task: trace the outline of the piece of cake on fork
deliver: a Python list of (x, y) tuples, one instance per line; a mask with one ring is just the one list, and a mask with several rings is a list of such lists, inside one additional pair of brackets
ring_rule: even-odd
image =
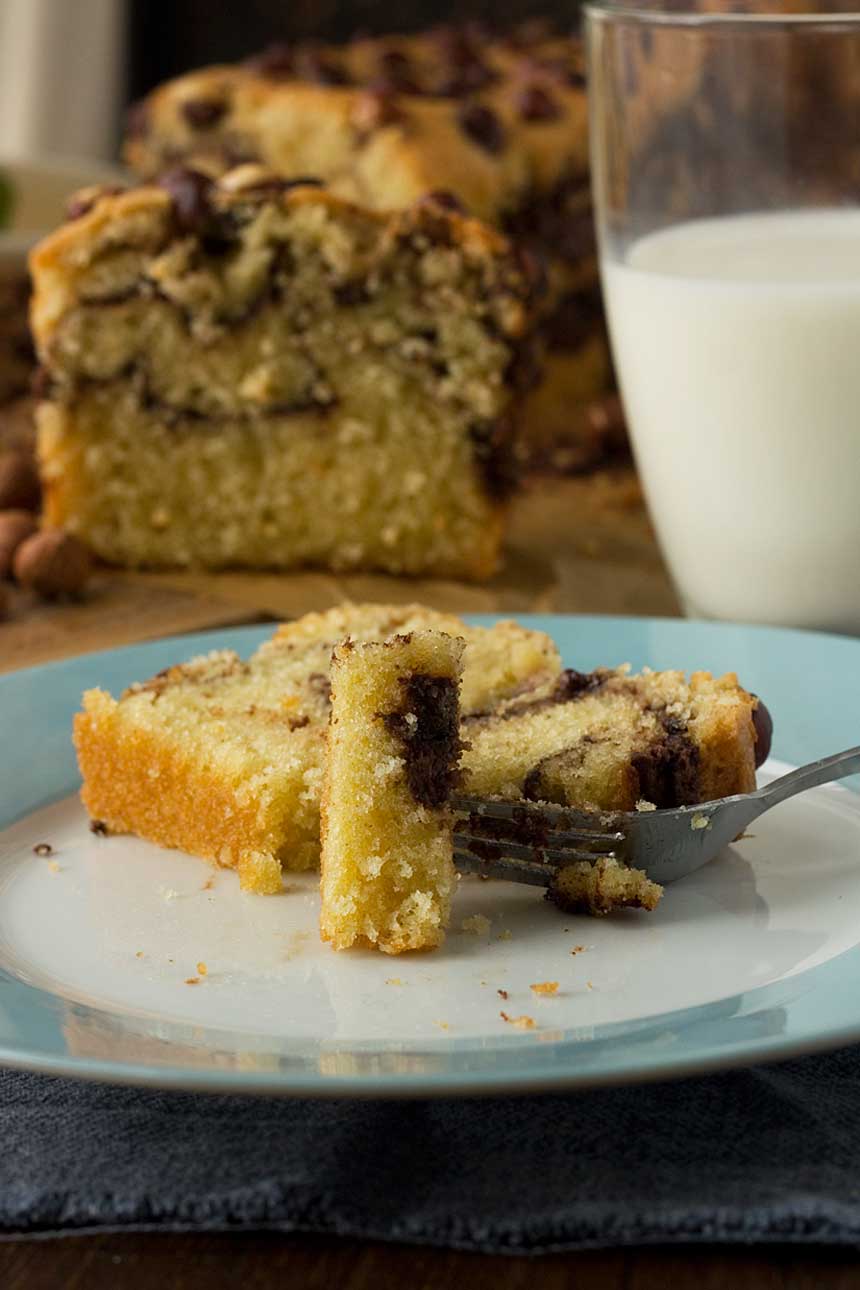
[(335, 648), (332, 665), (332, 707), (322, 813), (321, 935), (338, 950), (362, 945), (390, 953), (433, 948), (443, 941), (455, 882), (449, 797), (456, 778), (460, 752), (458, 695), (464, 641), (429, 630), (395, 636), (384, 642), (344, 642)]
[(65, 526), (107, 561), (120, 565), (285, 568), (304, 565), (469, 578), (487, 577), (498, 565), (507, 496), (511, 489), (523, 370), (533, 367), (534, 281), (526, 261), (497, 230), (426, 201), (391, 215), (356, 207), (308, 182), (294, 184), (247, 165), (214, 182), (192, 170), (173, 171), (157, 185), (81, 197), (70, 222), (38, 246), (32, 256), (34, 333), (44, 373), (38, 437), (47, 526)]

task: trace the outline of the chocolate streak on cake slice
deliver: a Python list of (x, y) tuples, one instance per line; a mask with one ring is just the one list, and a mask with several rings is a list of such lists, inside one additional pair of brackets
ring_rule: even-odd
[[(633, 756), (631, 763), (639, 782), (638, 798), (654, 803), (659, 809), (695, 804), (701, 800), (698, 748), (689, 735), (686, 723), (664, 712), (655, 714), (661, 725), (661, 736)], [(511, 720), (604, 691), (627, 692), (635, 696), (637, 691), (626, 678), (609, 669), (599, 668), (587, 674), (568, 668), (560, 674), (550, 693), (509, 702), (502, 710), (470, 714), (464, 718), (464, 723)], [(524, 777), (522, 789), (523, 797), (531, 801), (554, 800), (549, 786), (551, 771), (567, 768), (576, 770), (595, 741), (594, 735), (586, 734), (570, 745), (541, 759)]]
[(453, 678), (420, 673), (414, 673), (401, 679), (403, 699), (401, 709), (381, 715), (385, 726), (400, 744), (405, 764), (407, 783), (414, 799), (428, 808), (439, 808), (447, 802), (457, 780), (457, 765), (460, 753), (458, 688)]
[(639, 797), (661, 809), (698, 804), (701, 799), (699, 773), (700, 753), (689, 735), (686, 723), (675, 717), (664, 714), (660, 719), (664, 735), (643, 752), (634, 756), (631, 763), (639, 778)]
[(488, 709), (464, 715), (463, 724), (491, 721), (506, 721), (575, 700), (584, 695), (597, 693), (609, 684), (615, 675), (610, 669), (599, 668), (589, 673), (583, 673), (569, 667), (559, 674), (550, 692), (535, 696), (527, 695), (509, 700), (503, 708), (492, 710)]
[[(686, 723), (675, 717), (662, 714), (660, 720), (662, 731), (652, 742), (631, 757), (631, 766), (638, 779), (637, 799), (651, 803), (660, 810), (695, 804), (701, 801), (699, 749), (689, 736)], [(523, 782), (523, 797), (533, 801), (555, 801), (551, 784), (553, 772), (577, 771), (590, 749), (600, 742), (587, 733), (571, 745), (540, 760), (526, 775)], [(561, 801), (561, 805), (571, 804)]]

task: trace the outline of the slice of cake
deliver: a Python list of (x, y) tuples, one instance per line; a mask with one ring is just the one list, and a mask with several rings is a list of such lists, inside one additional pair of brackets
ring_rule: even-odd
[(281, 889), (281, 869), (312, 868), (319, 860), (319, 812), (330, 702), (329, 670), (332, 648), (347, 636), (356, 641), (385, 640), (391, 636), (430, 629), (464, 638), (463, 711), (482, 712), (520, 692), (544, 685), (561, 669), (557, 651), (548, 637), (502, 621), (489, 628), (468, 626), (455, 616), (415, 606), (352, 605), (285, 623), (247, 662), (224, 650), (177, 666), (129, 689), (118, 701), (102, 690), (87, 691), (73, 731), (83, 782), (82, 797), (91, 817), (110, 832), (129, 833), (238, 869), (243, 888), (263, 892)]
[(522, 694), (537, 691), (554, 682), (561, 673), (561, 659), (556, 645), (546, 633), (524, 627), (512, 620), (499, 620), (489, 627), (467, 625), (456, 615), (433, 610), (420, 605), (388, 606), (373, 604), (348, 604), (320, 613), (310, 613), (279, 626), (271, 641), (262, 646), (259, 654), (293, 652), (305, 659), (313, 649), (321, 671), (326, 672), (333, 645), (348, 636), (355, 640), (376, 640), (414, 631), (432, 630), (463, 638), (467, 644), (460, 694), (460, 707), (463, 714), (479, 714)]
[(436, 947), (444, 938), (456, 878), (452, 858), (452, 828), (448, 802), (460, 754), (458, 693), (464, 642), (432, 630), (395, 636), (383, 643), (346, 641), (334, 650), (332, 665), (332, 708), (322, 812), (321, 935), (338, 950), (362, 944), (391, 954)]
[(39, 411), (39, 444), (47, 526), (66, 526), (105, 560), (122, 565), (284, 568), (305, 565), (477, 578), (491, 574), (498, 562), (507, 494), (512, 482), (522, 373), (532, 366), (533, 281), (526, 263), (499, 232), (428, 201), (391, 216), (352, 206), (308, 182), (294, 185), (247, 165), (213, 183), (198, 172), (175, 169), (157, 185), (81, 199), (73, 220), (35, 249), (33, 326), (48, 391)]
[(242, 161), (261, 162), (288, 178), (319, 175), (337, 194), (381, 210), (408, 207), (430, 191), (447, 191), (475, 214), (519, 238), (548, 268), (543, 333), (553, 357), (544, 382), (528, 400), (525, 447), (547, 458), (564, 445), (570, 465), (577, 470), (595, 464), (604, 445), (588, 424), (586, 406), (609, 387), (611, 376), (598, 281), (590, 192), (584, 58), (581, 40), (534, 19), (498, 36), (471, 24), (411, 34), (361, 38), (340, 46), (276, 45), (241, 64), (195, 70), (156, 89), (131, 115), (125, 152), (133, 171), (149, 179), (181, 160), (215, 175)]
[(464, 717), (464, 791), (471, 794), (535, 800), (626, 812), (646, 805), (661, 808), (689, 805), (755, 789), (755, 767), (767, 756), (766, 739), (756, 734), (762, 727), (759, 700), (741, 687), (733, 673), (714, 679), (709, 673), (653, 672), (632, 675), (625, 669), (600, 669), (585, 675), (570, 668), (542, 689), (502, 703), (496, 710)]

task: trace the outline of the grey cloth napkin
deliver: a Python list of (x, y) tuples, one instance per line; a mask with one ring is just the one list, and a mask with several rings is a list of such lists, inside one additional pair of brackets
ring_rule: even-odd
[(0, 1074), (0, 1235), (115, 1230), (273, 1230), (322, 1233), (516, 1254), (661, 1242), (794, 1242), (850, 1244), (860, 1242), (860, 1048), (850, 1048), (831, 1055), (671, 1084), (599, 1090), (575, 1095), (459, 1101), (388, 1102), (263, 1100), (143, 1091), (9, 1072)]

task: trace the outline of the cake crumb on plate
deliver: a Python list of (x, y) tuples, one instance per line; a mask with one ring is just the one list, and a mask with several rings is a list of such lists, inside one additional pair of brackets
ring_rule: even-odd
[(545, 981), (531, 984), (530, 988), (533, 993), (537, 995), (550, 996), (557, 994), (559, 987), (559, 982), (555, 981)]
[(507, 1023), (521, 1029), (530, 1029), (535, 1028), (536, 1024), (535, 1020), (531, 1017), (525, 1014), (514, 1017), (510, 1016), (502, 1010), (499, 1015)]
[(480, 936), (488, 934), (491, 927), (491, 920), (483, 914), (475, 914), (462, 920), (460, 928), (463, 932)]

